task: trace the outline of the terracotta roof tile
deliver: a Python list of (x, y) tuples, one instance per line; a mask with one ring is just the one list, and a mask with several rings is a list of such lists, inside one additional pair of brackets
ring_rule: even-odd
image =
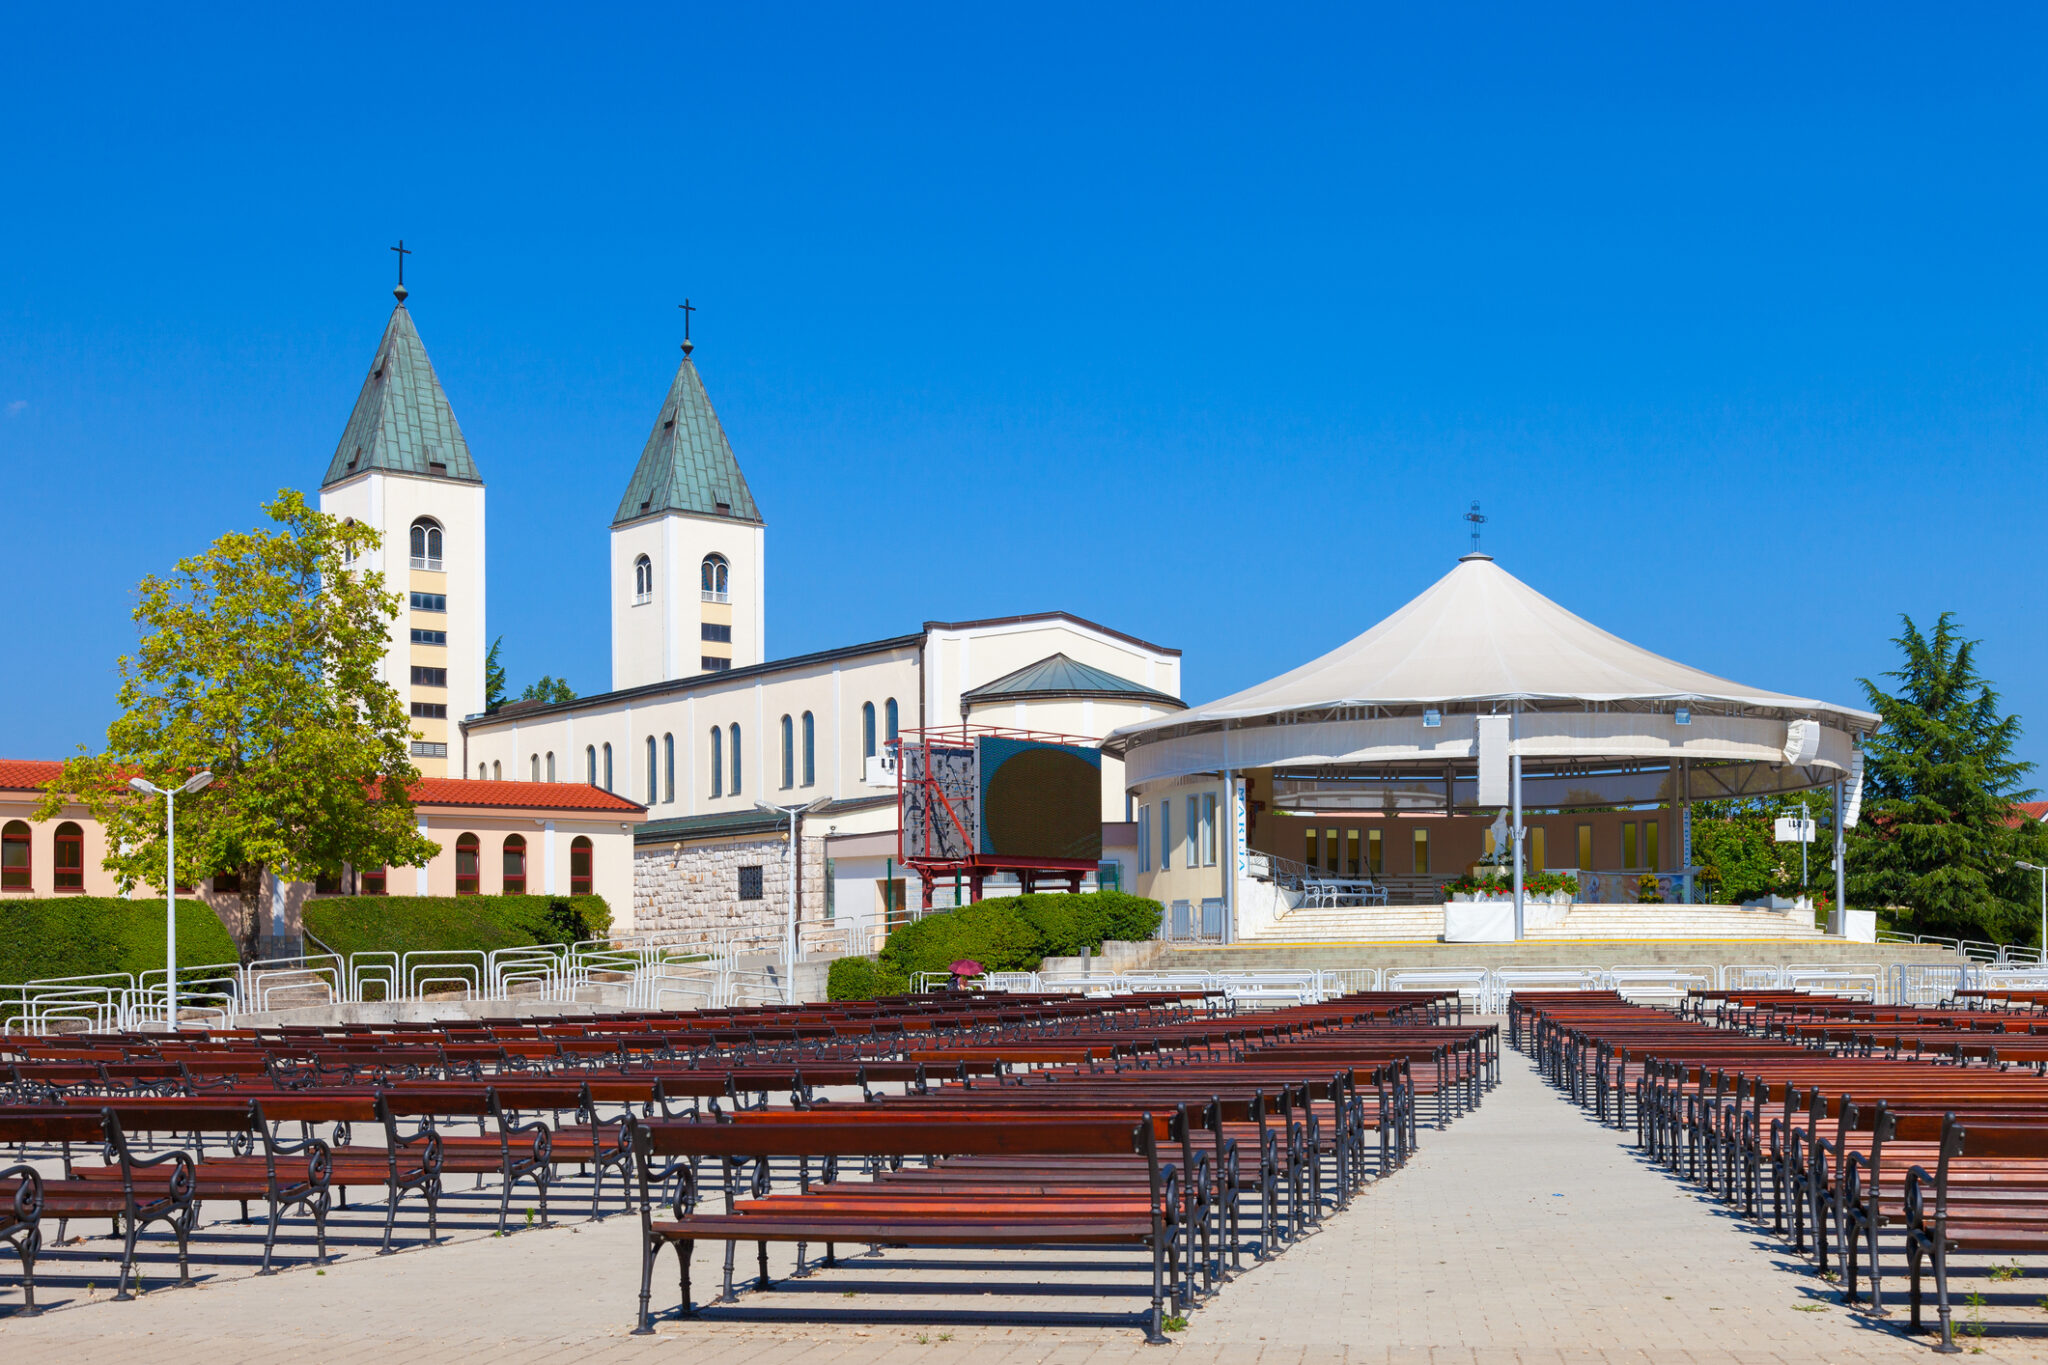
[(449, 778), (420, 778), (411, 789), (416, 805), (445, 805), (570, 810), (587, 810), (632, 814), (645, 812), (643, 806), (610, 792), (581, 783), (537, 783), (521, 781), (496, 781)]
[[(583, 810), (629, 814), (644, 813), (645, 807), (608, 791), (578, 783), (537, 783), (518, 781), (475, 781), (445, 778), (421, 778), (412, 787), (415, 804), (532, 809)], [(36, 790), (62, 771), (62, 762), (43, 760), (0, 759), (0, 790)]]
[(59, 761), (8, 759), (0, 759), (0, 790), (36, 790), (61, 773), (63, 764)]

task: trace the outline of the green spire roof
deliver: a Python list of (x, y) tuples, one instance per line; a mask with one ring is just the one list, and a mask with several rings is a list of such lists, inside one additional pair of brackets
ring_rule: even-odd
[(679, 512), (760, 524), (764, 521), (686, 348), (685, 354), (614, 519), (613, 526), (666, 512)]
[(329, 486), (372, 469), (477, 483), (483, 482), (401, 295), (384, 332), (371, 371), (362, 388), (322, 485)]
[(1018, 700), (1034, 697), (1093, 697), (1140, 701), (1181, 710), (1186, 705), (1178, 698), (1073, 659), (1063, 653), (1057, 653), (961, 694), (963, 702)]

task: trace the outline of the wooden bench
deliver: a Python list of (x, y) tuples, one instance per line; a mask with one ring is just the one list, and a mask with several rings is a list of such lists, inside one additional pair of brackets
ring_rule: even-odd
[[(643, 1217), (643, 1267), (636, 1335), (651, 1332), (650, 1304), (653, 1269), (662, 1249), (676, 1247), (681, 1274), (681, 1313), (691, 1315), (690, 1260), (696, 1241), (727, 1241), (729, 1281), (732, 1245), (741, 1240), (759, 1242), (764, 1281), (767, 1242), (825, 1243), (829, 1265), (835, 1241), (919, 1247), (1092, 1245), (1144, 1247), (1152, 1256), (1153, 1292), (1143, 1326), (1148, 1342), (1164, 1343), (1163, 1320), (1169, 1276), (1177, 1303), (1184, 1292), (1175, 1249), (1179, 1218), (1179, 1172), (1159, 1159), (1156, 1124), (1148, 1114), (1137, 1123), (1014, 1116), (1001, 1123), (910, 1118), (902, 1122), (845, 1121), (825, 1112), (807, 1123), (636, 1123), (634, 1136)], [(1086, 1197), (1051, 1195), (1021, 1198), (987, 1214), (974, 1199), (870, 1204), (852, 1215), (831, 1214), (822, 1203), (811, 1211), (743, 1212), (729, 1184), (726, 1215), (692, 1215), (695, 1159), (710, 1157), (732, 1166), (775, 1158), (946, 1156), (1017, 1156), (1035, 1158), (1055, 1170), (1059, 1159), (1131, 1155), (1143, 1158), (1147, 1212), (1102, 1216)], [(675, 1180), (686, 1191), (669, 1220), (653, 1218), (653, 1191)]]

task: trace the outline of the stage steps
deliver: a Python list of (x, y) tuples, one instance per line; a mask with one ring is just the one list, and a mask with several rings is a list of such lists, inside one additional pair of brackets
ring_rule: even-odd
[[(1670, 905), (1574, 905), (1560, 925), (1527, 928), (1524, 941), (1625, 940), (1671, 940), (1764, 939), (1797, 942), (1826, 941), (1826, 935), (1810, 923), (1799, 922), (1780, 912), (1743, 910), (1735, 907)], [(1286, 912), (1269, 928), (1244, 940), (1248, 944), (1277, 944), (1436, 940), (1444, 933), (1444, 909), (1441, 905), (1395, 906), (1305, 907)], [(1531, 907), (1551, 914), (1551, 907)]]
[(1646, 940), (1556, 942), (1530, 941), (1514, 944), (1469, 944), (1370, 942), (1287, 944), (1242, 944), (1223, 947), (1172, 946), (1128, 970), (1165, 971), (1282, 971), (1358, 967), (1659, 966), (1696, 965), (1877, 964), (1914, 963), (1956, 965), (1956, 954), (1936, 947), (1857, 943), (1824, 937), (1816, 941)]

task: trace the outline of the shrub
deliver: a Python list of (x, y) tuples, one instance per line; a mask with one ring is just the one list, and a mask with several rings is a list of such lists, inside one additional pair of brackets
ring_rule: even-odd
[[(163, 900), (72, 896), (0, 901), (0, 982), (17, 983), (29, 980), (163, 969), (165, 961), (165, 909)], [(178, 955), (182, 965), (237, 963), (236, 944), (213, 911), (201, 900), (180, 900), (177, 905)]]
[(908, 990), (908, 982), (900, 975), (872, 959), (863, 957), (843, 957), (832, 961), (828, 971), (827, 995), (831, 1001), (869, 1000), (887, 996), (905, 994)]
[(601, 896), (494, 895), (453, 897), (385, 896), (332, 897), (309, 900), (304, 909), (302, 922), (313, 940), (308, 949), (323, 948), (344, 955), (367, 951), (480, 950), (574, 942), (602, 935), (611, 927), (610, 909)]
[(991, 972), (1036, 970), (1045, 957), (1078, 955), (1082, 948), (1097, 949), (1107, 940), (1136, 941), (1151, 938), (1158, 929), (1162, 907), (1155, 901), (1119, 892), (1107, 891), (1086, 894), (1046, 893), (988, 900), (914, 921), (892, 932), (880, 955), (882, 964), (908, 979), (921, 972), (946, 972), (955, 960), (971, 958)]

